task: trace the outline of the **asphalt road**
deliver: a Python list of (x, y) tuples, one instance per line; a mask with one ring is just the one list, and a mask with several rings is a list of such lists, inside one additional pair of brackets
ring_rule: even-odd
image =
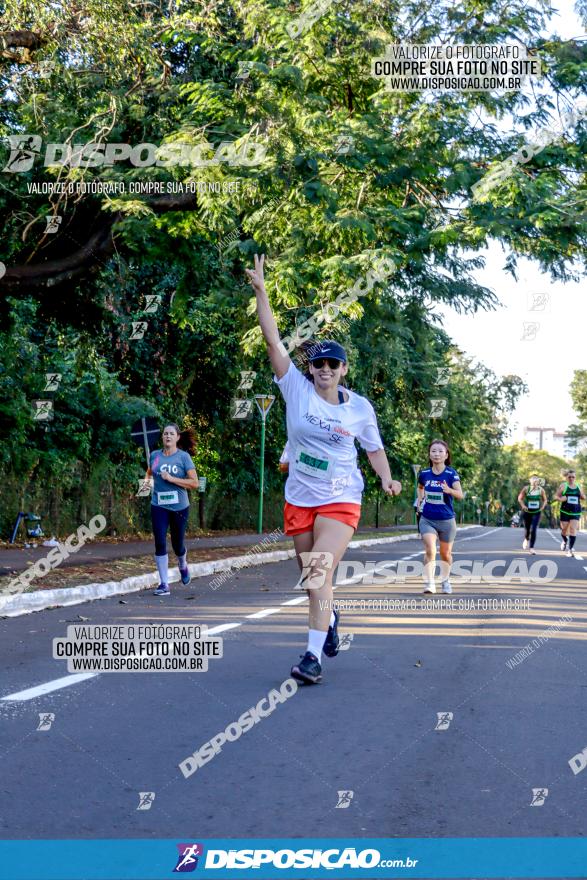
[[(550, 561), (557, 577), (549, 582), (483, 582), (478, 574), (471, 583), (454, 584), (453, 596), (425, 597), (416, 577), (405, 583), (339, 585), (334, 596), (356, 606), (342, 612), (341, 630), (349, 647), (333, 659), (323, 658), (323, 684), (299, 690), (186, 779), (177, 765), (289, 678), (290, 666), (305, 649), (306, 599), (291, 589), (299, 574), (294, 560), (242, 570), (214, 593), (203, 578), (163, 599), (144, 593), (63, 608), (0, 621), (0, 798), (10, 807), (0, 812), (1, 839), (84, 838), (329, 837), (419, 837), (586, 836), (587, 772), (573, 773), (568, 761), (587, 746), (587, 536), (579, 535), (576, 559), (562, 555), (555, 532), (540, 530), (536, 557), (521, 551), (521, 530), (477, 528), (458, 535), (454, 560), (527, 564)], [(65, 635), (66, 621), (80, 623), (79, 615), (89, 624), (197, 623), (224, 629), (224, 657), (211, 661), (208, 673), (103, 673), (44, 692), (67, 675), (65, 661), (52, 659), (52, 638)], [(417, 540), (348, 551), (345, 558), (365, 562), (422, 558)], [(41, 712), (55, 715), (48, 730), (37, 730)], [(139, 792), (155, 793), (149, 808), (139, 810)], [(542, 805), (533, 802), (533, 789), (549, 789)], [(385, 609), (392, 600), (411, 602), (417, 607)], [(535, 639), (536, 643), (526, 659), (511, 660)], [(452, 608), (438, 605), (452, 598)]]

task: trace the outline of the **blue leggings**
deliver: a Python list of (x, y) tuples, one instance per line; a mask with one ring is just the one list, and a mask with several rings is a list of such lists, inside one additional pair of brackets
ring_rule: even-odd
[(170, 530), (172, 547), (178, 557), (182, 556), (186, 551), (184, 539), (189, 516), (189, 505), (181, 511), (174, 511), (159, 506), (151, 505), (151, 514), (152, 524), (155, 541), (155, 556), (163, 556), (167, 554), (166, 539), (168, 527)]

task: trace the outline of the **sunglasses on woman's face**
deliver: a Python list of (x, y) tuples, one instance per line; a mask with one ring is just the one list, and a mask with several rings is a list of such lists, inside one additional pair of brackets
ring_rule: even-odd
[(313, 360), (311, 363), (314, 367), (319, 369), (323, 367), (326, 362), (333, 371), (340, 367), (342, 362), (340, 360), (328, 358), (321, 358)]

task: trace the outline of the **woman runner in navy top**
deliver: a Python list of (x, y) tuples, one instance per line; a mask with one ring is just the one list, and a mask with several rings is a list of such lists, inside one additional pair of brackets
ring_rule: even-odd
[(449, 446), (442, 440), (433, 440), (429, 447), (429, 459), (430, 467), (422, 470), (418, 477), (418, 496), (421, 514), (419, 528), (425, 547), (425, 567), (427, 584), (424, 593), (436, 593), (434, 577), (436, 554), (436, 540), (439, 540), (440, 548), (442, 593), (451, 593), (452, 589), (449, 579), (450, 569), (452, 562), (452, 548), (456, 535), (456, 519), (453, 507), (453, 497), (462, 500), (463, 496), (459, 475), (455, 469), (450, 466), (451, 460)]

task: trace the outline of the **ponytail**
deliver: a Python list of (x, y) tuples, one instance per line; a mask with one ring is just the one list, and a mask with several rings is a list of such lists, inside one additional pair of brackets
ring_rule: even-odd
[(180, 432), (180, 436), (177, 444), (179, 448), (187, 452), (191, 457), (196, 453), (197, 445), (195, 432), (192, 427)]
[(182, 431), (180, 429), (178, 425), (174, 423), (167, 423), (167, 426), (172, 427), (175, 429), (179, 436), (177, 443), (177, 448), (185, 451), (192, 457), (195, 453), (197, 448), (196, 435), (193, 428), (188, 428)]

